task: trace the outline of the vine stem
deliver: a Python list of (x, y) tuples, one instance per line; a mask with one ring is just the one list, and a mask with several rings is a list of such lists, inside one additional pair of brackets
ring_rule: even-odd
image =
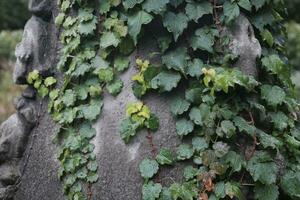
[[(256, 150), (256, 147), (259, 143), (258, 144), (256, 134), (255, 132), (252, 138), (253, 138), (253, 145), (251, 146), (251, 150), (248, 155), (245, 156), (245, 158), (247, 161), (251, 159), (253, 156)], [(255, 121), (253, 115), (251, 111), (248, 111), (248, 114), (250, 118), (250, 125), (251, 123), (254, 127), (255, 125)], [(248, 186), (244, 184), (241, 182), (243, 182), (244, 174), (245, 176), (245, 171), (244, 171), (240, 179), (240, 184), (244, 186)]]
[(90, 183), (88, 183), (87, 192), (87, 198), (88, 200), (92, 200), (93, 193), (92, 192), (92, 184)]
[[(250, 154), (249, 154), (248, 158), (245, 158), (248, 160), (252, 158), (256, 150), (256, 147), (259, 143), (257, 141), (256, 133), (254, 133), (253, 138), (253, 144), (251, 148)], [(250, 122), (254, 127), (255, 125), (255, 121), (254, 119), (251, 111), (248, 111), (249, 116), (251, 121)]]
[[(151, 149), (151, 151), (152, 159), (155, 160), (157, 153), (157, 147), (156, 149), (155, 145), (153, 141), (153, 137), (152, 134), (148, 128), (147, 130), (147, 134), (146, 138), (148, 139), (148, 143)], [(161, 180), (158, 172), (157, 177), (157, 182), (160, 183), (161, 183)]]
[(146, 138), (148, 139), (149, 146), (150, 144), (152, 158), (155, 159), (157, 153), (157, 149), (154, 144), (153, 139), (152, 133), (148, 130), (147, 129), (147, 134)]
[(224, 7), (222, 6), (216, 5), (218, 4), (218, 0), (211, 0), (211, 2), (213, 6), (213, 16), (215, 23), (216, 27), (218, 28), (219, 32), (223, 32), (222, 31), (223, 28), (222, 28), (218, 13), (218, 9), (220, 9)]

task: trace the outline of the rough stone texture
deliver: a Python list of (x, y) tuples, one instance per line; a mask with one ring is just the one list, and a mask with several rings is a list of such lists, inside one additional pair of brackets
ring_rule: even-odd
[[(133, 65), (122, 77), (125, 85), (122, 93), (117, 98), (113, 98), (111, 95), (105, 94), (105, 103), (102, 116), (94, 125), (97, 131), (97, 137), (94, 139), (95, 149), (99, 164), (99, 182), (93, 186), (93, 199), (109, 200), (116, 199), (122, 199), (141, 200), (141, 188), (143, 182), (138, 171), (138, 165), (143, 158), (147, 157), (151, 157), (151, 148), (146, 137), (147, 133), (141, 132), (134, 138), (130, 144), (126, 145), (121, 139), (118, 132), (118, 127), (121, 121), (125, 116), (126, 102), (137, 101), (132, 93), (131, 86), (131, 78), (136, 71)], [(63, 200), (62, 188), (57, 176), (58, 163), (55, 158), (56, 147), (51, 141), (52, 136), (56, 128), (48, 115), (45, 111), (46, 104), (44, 103), (38, 126), (32, 131), (32, 135), (25, 153), (23, 161), (29, 160), (27, 164), (15, 197), (18, 200)], [(15, 75), (17, 83), (23, 83), (24, 79), (30, 71), (37, 68), (40, 72), (47, 71), (42, 63), (51, 62), (56, 55), (44, 47), (50, 44), (57, 43), (57, 35), (45, 35), (50, 31), (55, 32), (53, 25), (53, 17), (49, 24), (42, 18), (34, 16), (26, 25), (22, 43), (17, 48), (16, 53), (19, 59), (15, 71)], [(162, 95), (150, 95), (144, 101), (150, 106), (152, 111), (160, 117), (161, 121), (160, 129), (154, 135), (153, 140), (156, 148), (169, 147), (174, 150), (179, 143), (179, 139), (175, 133), (175, 124), (169, 110), (168, 100)], [(167, 185), (171, 183), (171, 178), (177, 180), (181, 178), (182, 170), (182, 165), (169, 169), (163, 168), (156, 179)], [(139, 57), (143, 55), (145, 56), (152, 50), (153, 42), (148, 41), (139, 53)], [(135, 62), (135, 52), (131, 57), (134, 64)], [(46, 28), (48, 32), (41, 32), (42, 28)], [(27, 70), (19, 72), (19, 68), (24, 68)], [(55, 61), (51, 64), (46, 66), (55, 66)], [(24, 92), (25, 96), (30, 96), (30, 93)], [(36, 40), (43, 41), (42, 44)]]
[[(56, 147), (52, 142), (52, 138), (57, 128), (47, 113), (47, 102), (38, 100), (32, 102), (35, 95), (33, 90), (29, 88), (23, 94), (18, 107), (18, 113), (13, 115), (0, 126), (0, 200), (11, 199), (3, 196), (15, 194), (15, 200), (63, 200), (64, 198), (61, 185), (57, 177), (57, 171), (59, 164), (55, 157)], [(141, 200), (141, 194), (142, 180), (138, 171), (138, 165), (143, 158), (151, 157), (151, 150), (150, 145), (146, 137), (147, 133), (142, 131), (129, 144), (125, 145), (119, 136), (118, 127), (125, 114), (126, 103), (136, 101), (131, 89), (131, 76), (137, 72), (133, 65), (128, 71), (124, 73), (121, 77), (124, 82), (124, 89), (115, 99), (106, 93), (102, 116), (94, 125), (97, 131), (97, 135), (93, 141), (99, 165), (99, 181), (92, 186), (93, 194), (93, 199), (110, 200), (124, 199), (133, 200)], [(44, 75), (51, 74), (56, 65), (58, 57), (58, 31), (53, 22), (57, 11), (53, 0), (29, 0), (29, 9), (33, 15), (26, 25), (22, 42), (16, 49), (17, 61), (14, 76), (16, 83), (23, 84), (28, 73), (34, 69), (39, 70)], [(174, 150), (181, 143), (175, 133), (175, 124), (169, 110), (169, 99), (174, 94), (148, 94), (144, 101), (160, 119), (160, 127), (153, 137), (153, 143), (157, 149), (164, 147)], [(255, 75), (257, 72), (246, 67), (255, 65), (256, 58), (260, 55), (260, 46), (254, 36), (248, 20), (241, 15), (234, 30), (226, 32), (234, 38), (230, 48), (239, 58), (236, 65), (241, 67), (244, 72)], [(175, 180), (181, 181), (183, 164), (173, 167), (163, 167), (155, 178), (164, 185), (168, 185)], [(154, 41), (146, 40), (138, 52), (138, 56), (147, 58), (153, 50)], [(9, 148), (2, 144), (5, 138), (11, 138), (12, 144)], [(132, 63), (134, 63), (137, 51), (131, 57)], [(34, 104), (35, 112), (27, 110)], [(35, 125), (30, 137), (30, 129)], [(36, 125), (35, 123), (34, 116), (38, 117)], [(17, 188), (13, 185), (18, 182)], [(27, 148), (24, 154), (25, 146)]]
[(51, 61), (51, 57), (49, 57), (49, 50), (51, 53), (51, 49), (49, 49), (51, 40), (50, 39), (49, 34), (51, 30), (49, 22), (43, 20), (43, 19), (36, 16), (32, 16), (25, 26), (23, 36), (21, 43), (17, 46), (15, 54), (17, 59), (16, 62), (14, 74), (14, 81), (18, 84), (26, 84), (26, 78), (29, 72), (35, 69), (39, 70), (43, 75), (49, 74), (49, 71), (53, 64)]
[(256, 78), (258, 77), (258, 69), (256, 63), (256, 59), (260, 57), (262, 52), (261, 46), (258, 40), (256, 39), (253, 28), (250, 22), (242, 13), (234, 22), (231, 27), (225, 29), (224, 34), (228, 35), (231, 39), (229, 46), (230, 51), (235, 55), (239, 57), (235, 65), (238, 68), (247, 75), (251, 75)]
[[(131, 77), (136, 73), (133, 66), (121, 77), (125, 84), (123, 90), (115, 99), (109, 95), (105, 95), (103, 112), (102, 116), (95, 125), (97, 132), (97, 136), (94, 141), (96, 154), (98, 157), (100, 167), (99, 172), (100, 176), (99, 181), (94, 188), (95, 199), (107, 200), (116, 199), (120, 199), (141, 200), (141, 188), (143, 182), (138, 171), (138, 164), (145, 158), (151, 158), (151, 147), (148, 141), (146, 131), (139, 132), (137, 136), (129, 144), (125, 145), (121, 139), (118, 132), (118, 127), (122, 119), (124, 119), (127, 102), (133, 102), (137, 101), (132, 92), (131, 85)], [(151, 111), (159, 117), (160, 121), (160, 127), (158, 131), (154, 133), (153, 142), (156, 148), (159, 149), (163, 147), (175, 150), (180, 141), (176, 134), (174, 121), (169, 110), (169, 99), (164, 95), (157, 95), (151, 94), (143, 101), (150, 107)], [(163, 168), (155, 179), (167, 185), (174, 180), (180, 180), (182, 172), (182, 166), (178, 166), (171, 168)], [(147, 55), (145, 52), (140, 55)], [(135, 56), (132, 56), (133, 63)]]
[(26, 147), (30, 133), (37, 120), (35, 104), (33, 99), (28, 99), (21, 97), (17, 103), (16, 108), (18, 112), (9, 117), (6, 121), (1, 124), (0, 129), (0, 193), (0, 199), (10, 199), (12, 194), (11, 191), (13, 191), (14, 185), (19, 179), (21, 175), (20, 166), (19, 164)]

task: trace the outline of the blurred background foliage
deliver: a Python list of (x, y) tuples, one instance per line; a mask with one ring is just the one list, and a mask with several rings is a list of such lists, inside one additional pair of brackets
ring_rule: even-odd
[(12, 103), (14, 100), (20, 93), (22, 89), (20, 86), (13, 84), (12, 75), (15, 58), (14, 53), (15, 46), (21, 41), (22, 35), (22, 31), (18, 30), (9, 30), (7, 31), (1, 31), (0, 34), (0, 123), (10, 115), (14, 110), (14, 104)]
[(300, 95), (300, 11), (300, 0), (286, 0), (287, 10), (289, 14), (288, 20), (286, 24), (287, 36), (288, 36), (287, 45), (286, 43), (287, 48), (288, 56), (290, 63), (294, 69), (294, 72), (292, 76), (292, 79), (295, 84), (296, 88), (298, 91), (299, 97)]
[(28, 0), (0, 0), (0, 30), (13, 30), (22, 29), (28, 18), (30, 16), (27, 8)]
[[(15, 97), (19, 96), (22, 89), (20, 86), (15, 86), (12, 81), (12, 74), (14, 63), (14, 51), (16, 44), (20, 42), (22, 33), (21, 29), (23, 28), (30, 15), (27, 9), (28, 0), (0, 0), (0, 123), (10, 115), (14, 110), (12, 101)], [(286, 5), (289, 16), (286, 25), (288, 38), (287, 45), (288, 56), (291, 64), (295, 70), (293, 74), (293, 81), (300, 92), (300, 11), (300, 0), (285, 0)]]
[(21, 41), (22, 35), (22, 30), (24, 26), (30, 15), (27, 8), (28, 0), (0, 0), (0, 123), (7, 118), (10, 114), (14, 112), (14, 106), (13, 102), (16, 97), (20, 95), (22, 88), (13, 84), (12, 75), (13, 68), (15, 59), (14, 54), (14, 50), (17, 44)]

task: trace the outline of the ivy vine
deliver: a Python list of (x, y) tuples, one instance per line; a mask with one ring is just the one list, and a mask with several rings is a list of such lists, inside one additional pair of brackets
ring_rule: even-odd
[[(50, 94), (49, 111), (61, 127), (56, 139), (59, 146), (58, 158), (61, 163), (59, 175), (68, 199), (91, 199), (91, 184), (98, 180), (97, 170), (98, 166), (93, 150), (92, 140), (96, 133), (91, 124), (99, 117), (103, 105), (102, 94), (104, 90), (116, 97), (121, 91), (124, 83), (117, 76), (129, 67), (128, 57), (136, 48), (142, 38), (151, 35), (156, 39), (161, 57), (161, 65), (155, 65), (146, 60), (137, 59), (138, 74), (133, 76), (133, 93), (141, 101), (129, 104), (126, 111), (127, 117), (120, 125), (120, 136), (127, 143), (140, 129), (145, 128), (155, 132), (158, 128), (159, 120), (142, 101), (144, 95), (150, 91), (164, 92), (177, 91), (177, 95), (170, 104), (170, 110), (176, 122), (176, 132), (179, 138), (186, 138), (189, 142), (181, 144), (175, 152), (168, 149), (161, 149), (151, 158), (145, 158), (138, 167), (144, 180), (142, 192), (143, 200), (175, 200), (180, 199), (184, 200), (253, 199), (263, 200), (290, 199), (299, 199), (300, 195), (300, 132), (298, 120), (299, 104), (293, 95), (293, 87), (290, 80), (290, 69), (285, 56), (283, 19), (280, 15), (285, 15), (284, 2), (280, 0), (142, 0), (103, 0), (99, 1), (81, 0), (58, 0), (61, 12), (54, 21), (62, 30), (60, 35), (62, 46), (59, 68), (65, 76), (58, 90), (52, 88), (56, 81), (53, 77), (42, 80), (35, 71), (29, 75), (28, 82), (34, 85), (43, 97)], [(222, 34), (224, 27), (229, 27), (241, 14), (245, 15), (252, 23), (255, 34), (263, 48), (262, 58), (257, 63), (261, 76), (253, 77), (233, 67), (237, 58), (226, 50), (230, 39)], [(154, 182), (153, 178), (164, 165), (172, 165), (186, 160), (194, 161), (183, 170), (184, 183), (174, 183), (169, 186)], [(157, 23), (164, 29), (158, 35), (146, 30), (153, 23)], [(184, 96), (179, 85), (185, 85)]]

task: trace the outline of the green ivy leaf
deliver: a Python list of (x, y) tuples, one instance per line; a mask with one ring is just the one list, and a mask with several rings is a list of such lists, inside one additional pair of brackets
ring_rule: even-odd
[(110, 0), (103, 0), (99, 2), (99, 12), (101, 15), (105, 14), (111, 9), (111, 5)]
[(299, 198), (300, 194), (300, 175), (299, 170), (295, 171), (289, 170), (287, 170), (283, 176), (281, 178), (280, 186), (283, 191), (291, 197), (296, 199)]
[(84, 8), (80, 8), (78, 12), (78, 18), (80, 22), (86, 22), (92, 20), (94, 17), (93, 13), (93, 9)]
[(86, 35), (90, 35), (94, 33), (94, 30), (96, 30), (97, 24), (97, 19), (95, 18), (94, 17), (91, 21), (85, 22), (80, 23), (78, 27), (78, 32), (81, 34)]
[(132, 53), (135, 49), (134, 40), (133, 42), (132, 38), (127, 35), (124, 39), (123, 38), (119, 46), (119, 50), (122, 55), (128, 55)]
[(185, 96), (186, 100), (187, 100), (192, 103), (198, 104), (202, 103), (202, 91), (204, 91), (200, 88), (194, 88), (186, 90)]
[(277, 188), (277, 186), (273, 184), (269, 185), (265, 185), (260, 183), (256, 183), (254, 189), (255, 199), (260, 200), (277, 200), (279, 196), (278, 186)]
[(67, 124), (65, 123), (69, 124), (73, 122), (76, 116), (77, 112), (77, 110), (76, 109), (72, 109), (68, 108), (70, 109), (66, 109), (62, 111), (61, 112), (57, 117), (54, 117), (54, 120), (59, 121), (60, 124)]
[(275, 21), (275, 17), (274, 17), (272, 12), (268, 10), (261, 10), (252, 17), (251, 21), (254, 26), (261, 31), (263, 31), (266, 25), (272, 25)]
[(55, 25), (60, 26), (62, 25), (65, 19), (65, 14), (64, 13), (60, 13), (56, 16), (55, 21)]
[(140, 124), (138, 122), (134, 121), (130, 118), (127, 118), (123, 120), (120, 125), (119, 130), (121, 137), (124, 141), (126, 143), (128, 143), (131, 137), (135, 136), (136, 133), (138, 128), (140, 127)]
[(139, 98), (138, 99), (142, 98), (142, 96), (146, 94), (148, 88), (144, 85), (142, 84), (138, 84), (140, 83), (135, 82), (132, 86), (133, 93), (135, 97)]
[(73, 151), (77, 150), (81, 148), (81, 144), (82, 142), (80, 137), (79, 136), (69, 135), (65, 141), (65, 146), (68, 148)]
[(139, 170), (141, 174), (142, 177), (146, 179), (152, 178), (158, 171), (159, 170), (159, 166), (157, 162), (155, 160), (145, 159), (140, 163), (139, 168)]
[(77, 178), (82, 179), (88, 178), (87, 177), (88, 171), (86, 167), (82, 167), (84, 168), (79, 169), (76, 173)]
[(263, 40), (267, 42), (267, 44), (271, 47), (273, 47), (274, 43), (274, 39), (272, 34), (269, 30), (265, 29), (264, 31), (260, 32), (260, 36), (261, 35)]
[(151, 113), (150, 116), (150, 118), (146, 120), (144, 125), (149, 129), (153, 131), (157, 131), (159, 127), (159, 118), (155, 115)]
[(266, 0), (251, 0), (252, 5), (255, 6), (256, 10), (258, 10), (264, 6), (266, 2)]
[(91, 121), (97, 119), (97, 118), (101, 112), (102, 106), (103, 106), (103, 102), (101, 100), (99, 101), (93, 102), (89, 105), (85, 105), (81, 107), (82, 115), (83, 113), (84, 118)]
[(118, 72), (122, 72), (126, 70), (129, 66), (130, 61), (129, 60), (127, 57), (117, 56), (119, 57), (115, 58), (114, 63), (114, 67)]
[(57, 82), (55, 78), (51, 76), (52, 77), (47, 77), (44, 81), (45, 86), (48, 87), (52, 86)]
[(225, 120), (221, 122), (221, 126), (222, 132), (224, 132), (227, 138), (230, 138), (235, 134), (236, 128), (231, 121), (227, 120)]
[(190, 159), (193, 155), (194, 151), (192, 147), (190, 146), (192, 145), (185, 144), (181, 144), (178, 148), (176, 152), (177, 154), (177, 159), (179, 160), (183, 160)]
[(233, 172), (237, 172), (241, 170), (243, 165), (244, 165), (244, 161), (241, 155), (240, 155), (233, 151), (229, 151), (225, 156), (224, 159), (226, 163), (228, 163), (231, 168), (232, 168)]
[(39, 96), (43, 97), (42, 98), (46, 97), (49, 93), (49, 89), (44, 85), (42, 85), (38, 88), (38, 92)]
[(150, 13), (151, 12), (156, 13), (154, 14), (158, 14), (164, 12), (166, 10), (166, 6), (168, 2), (169, 4), (169, 0), (165, 0), (155, 1), (155, 2), (151, 0), (145, 0), (145, 1), (142, 5), (143, 9)]
[(278, 139), (273, 136), (266, 133), (258, 129), (257, 130), (257, 135), (259, 139), (260, 144), (265, 148), (271, 147), (269, 148), (275, 149), (281, 146), (282, 144)]
[(187, 135), (193, 131), (194, 129), (194, 125), (191, 121), (187, 121), (189, 120), (182, 118), (184, 119), (179, 119), (176, 123), (176, 132), (179, 136), (183, 136)]
[(109, 68), (109, 63), (103, 59), (103, 58), (99, 56), (96, 56), (92, 59), (91, 64), (94, 69), (105, 69)]
[(200, 152), (208, 148), (209, 145), (208, 144), (205, 138), (199, 137), (194, 137), (192, 140), (192, 144), (194, 151)]
[(272, 106), (276, 106), (282, 104), (285, 99), (286, 95), (284, 91), (284, 90), (277, 86), (265, 85), (264, 84), (261, 88), (261, 98), (265, 100), (268, 104), (268, 105)]
[(190, 119), (197, 125), (203, 126), (201, 125), (203, 124), (202, 119), (201, 110), (199, 108), (195, 107), (193, 107), (190, 112), (189, 115)]
[(185, 182), (181, 185), (177, 183), (173, 183), (170, 187), (170, 191), (172, 198), (173, 199), (177, 200), (178, 199), (188, 200), (192, 200), (197, 197), (198, 193), (197, 185), (195, 183), (191, 182)]
[(71, 27), (74, 25), (75, 25), (78, 20), (79, 19), (69, 16), (67, 18), (66, 16), (66, 20), (65, 18), (63, 25), (62, 23), (63, 27), (64, 28), (66, 29)]
[(88, 170), (93, 171), (91, 172), (96, 172), (98, 168), (98, 164), (97, 161), (89, 161), (87, 165)]
[(238, 5), (246, 10), (251, 11), (252, 6), (249, 0), (239, 0), (238, 3)]
[(62, 12), (65, 12), (70, 8), (71, 4), (70, 0), (66, 0), (62, 1), (62, 2), (60, 6)]
[(169, 189), (165, 187), (162, 189), (161, 195), (159, 199), (160, 200), (172, 200), (171, 193)]
[(132, 38), (135, 44), (137, 44), (137, 37), (141, 30), (141, 28), (143, 24), (147, 24), (151, 22), (153, 18), (152, 15), (151, 15), (144, 11), (138, 11), (128, 17), (128, 32), (129, 34)]
[(59, 90), (57, 89), (53, 89), (55, 90), (51, 90), (51, 92), (49, 94), (49, 98), (53, 101), (57, 99), (59, 95)]
[(170, 110), (172, 114), (176, 115), (180, 115), (187, 111), (189, 109), (190, 105), (190, 103), (184, 99), (179, 97), (174, 97), (176, 98), (172, 99), (170, 106)]
[(223, 5), (223, 10), (224, 14), (226, 21), (225, 19), (226, 24), (228, 24), (238, 17), (240, 14), (240, 10), (238, 4), (236, 2), (232, 3), (230, 2), (232, 1), (225, 1), (225, 3)]
[(174, 88), (177, 87), (178, 84), (181, 79), (181, 77), (179, 73), (175, 72), (168, 71), (164, 71), (162, 72), (161, 72), (151, 80), (150, 84), (152, 89), (158, 89), (162, 92), (166, 91), (170, 91)]
[[(135, 114), (139, 113), (142, 109), (144, 105), (142, 102), (139, 101), (134, 103), (129, 103), (126, 107), (126, 115), (129, 116), (133, 116), (131, 115)], [(150, 110), (148, 109), (147, 113), (150, 115)]]
[(216, 183), (215, 187), (214, 192), (216, 196), (216, 197), (221, 198), (225, 198), (226, 195), (225, 184), (224, 182), (219, 182), (217, 183)]
[(161, 165), (171, 165), (173, 162), (173, 156), (170, 150), (166, 149), (162, 148), (164, 149), (161, 149), (156, 157), (156, 161)]
[(97, 96), (101, 95), (102, 91), (102, 89), (100, 85), (96, 85), (95, 87), (95, 85), (91, 85), (88, 89), (88, 94), (89, 92), (90, 96), (94, 98), (95, 97), (99, 97)]
[(246, 200), (246, 199), (241, 190), (238, 184), (239, 183), (231, 182), (227, 182), (225, 185), (225, 191), (226, 195), (228, 195), (232, 200), (235, 196), (238, 200)]
[(116, 34), (117, 33), (112, 32), (108, 31), (110, 32), (106, 32), (102, 33), (100, 40), (100, 47), (104, 49), (111, 46), (117, 47), (119, 44), (121, 40), (120, 39)]
[(289, 85), (291, 84), (290, 75), (290, 70), (288, 66), (284, 63), (278, 55), (270, 55), (263, 58), (262, 61), (263, 66), (269, 71), (277, 75), (283, 83)]
[(270, 114), (271, 118), (271, 122), (273, 122), (275, 128), (279, 130), (280, 131), (282, 131), (288, 127), (288, 123), (289, 119), (288, 118), (283, 112), (279, 111), (280, 112), (272, 113)]
[(205, 1), (203, 2), (192, 2), (187, 4), (185, 9), (186, 13), (190, 20), (194, 20), (197, 24), (198, 19), (202, 17), (204, 15), (208, 14), (212, 14), (213, 12), (213, 8), (211, 3), (209, 2)]
[(143, 200), (154, 200), (158, 198), (159, 198), (160, 194), (162, 190), (162, 188), (161, 184), (157, 183), (153, 183), (153, 181), (151, 181), (143, 185), (142, 193), (143, 197)]
[(86, 86), (82, 85), (76, 85), (74, 88), (75, 93), (79, 100), (83, 100), (87, 99), (88, 95), (88, 88)]
[(83, 123), (80, 128), (79, 130), (79, 134), (80, 134), (82, 138), (91, 139), (96, 135), (96, 130), (92, 127), (90, 123)]
[(39, 72), (36, 70), (34, 70), (28, 74), (27, 81), (29, 84), (33, 84), (35, 80), (36, 81), (39, 77)]
[(90, 183), (96, 183), (98, 181), (99, 177), (97, 173), (98, 172), (89, 172), (87, 177), (87, 181)]
[(98, 72), (98, 76), (100, 80), (101, 81), (107, 83), (113, 80), (114, 76), (113, 70), (112, 68), (108, 68), (106, 69), (99, 69)]
[(185, 73), (187, 66), (189, 57), (187, 53), (187, 49), (185, 48), (179, 47), (181, 48), (177, 48), (175, 51), (171, 51), (166, 54), (163, 56), (162, 57), (162, 63), (165, 64), (168, 69), (173, 69), (180, 72)]
[(75, 77), (83, 76), (83, 75), (91, 69), (91, 66), (87, 63), (82, 63), (81, 65), (80, 63), (72, 73), (71, 75)]
[(196, 176), (198, 175), (199, 171), (198, 169), (191, 166), (188, 166), (184, 168), (184, 170), (183, 175), (186, 181), (188, 181), (192, 179)]
[(160, 49), (162, 53), (163, 53), (169, 48), (171, 43), (172, 43), (172, 37), (167, 34), (166, 34), (162, 36), (157, 39), (157, 42)]
[(239, 130), (241, 132), (245, 131), (247, 133), (250, 135), (254, 135), (255, 131), (256, 130), (254, 126), (250, 125), (246, 120), (241, 117), (238, 116), (234, 118), (233, 121), (235, 125)]
[(226, 155), (228, 152), (230, 148), (227, 143), (222, 142), (218, 141), (220, 142), (216, 142), (213, 144), (213, 148), (216, 156), (220, 158)]
[(62, 98), (63, 103), (68, 107), (73, 106), (76, 100), (76, 95), (74, 91), (70, 89), (66, 90)]
[(187, 68), (186, 73), (192, 77), (196, 77), (199, 78), (203, 73), (202, 74), (202, 69), (204, 65), (203, 61), (199, 59), (195, 58), (197, 59), (194, 59), (188, 63), (188, 67)]
[(116, 96), (122, 91), (123, 85), (123, 81), (120, 79), (116, 79), (112, 82), (107, 84), (106, 86), (107, 90), (111, 95)]
[(171, 12), (168, 12), (164, 15), (163, 20), (163, 24), (167, 29), (169, 32), (173, 33), (173, 35), (176, 42), (178, 38), (183, 32), (187, 27), (188, 25), (188, 18), (185, 14), (181, 13), (176, 14)]
[(136, 5), (141, 3), (145, 0), (124, 0), (123, 3), (124, 8), (127, 10), (127, 9), (132, 8)]
[(247, 166), (247, 170), (251, 175), (254, 181), (260, 181), (261, 183), (269, 185), (275, 183), (276, 181), (278, 169), (276, 164), (274, 163), (272, 158), (266, 152), (258, 151), (257, 151), (253, 157), (248, 161)]
[(63, 182), (64, 180), (64, 184), (67, 186), (72, 186), (76, 181), (76, 176), (72, 174), (69, 174), (65, 176)]
[(213, 53), (213, 46), (215, 42), (215, 37), (218, 36), (218, 31), (215, 29), (207, 27), (205, 27), (196, 30), (190, 41), (190, 44), (194, 51), (195, 50), (199, 49), (202, 50), (210, 52), (208, 53)]
[(42, 79), (39, 77), (38, 79), (34, 81), (33, 87), (36, 89), (40, 89), (41, 85), (42, 86), (45, 88), (47, 87), (44, 85), (42, 85)]

